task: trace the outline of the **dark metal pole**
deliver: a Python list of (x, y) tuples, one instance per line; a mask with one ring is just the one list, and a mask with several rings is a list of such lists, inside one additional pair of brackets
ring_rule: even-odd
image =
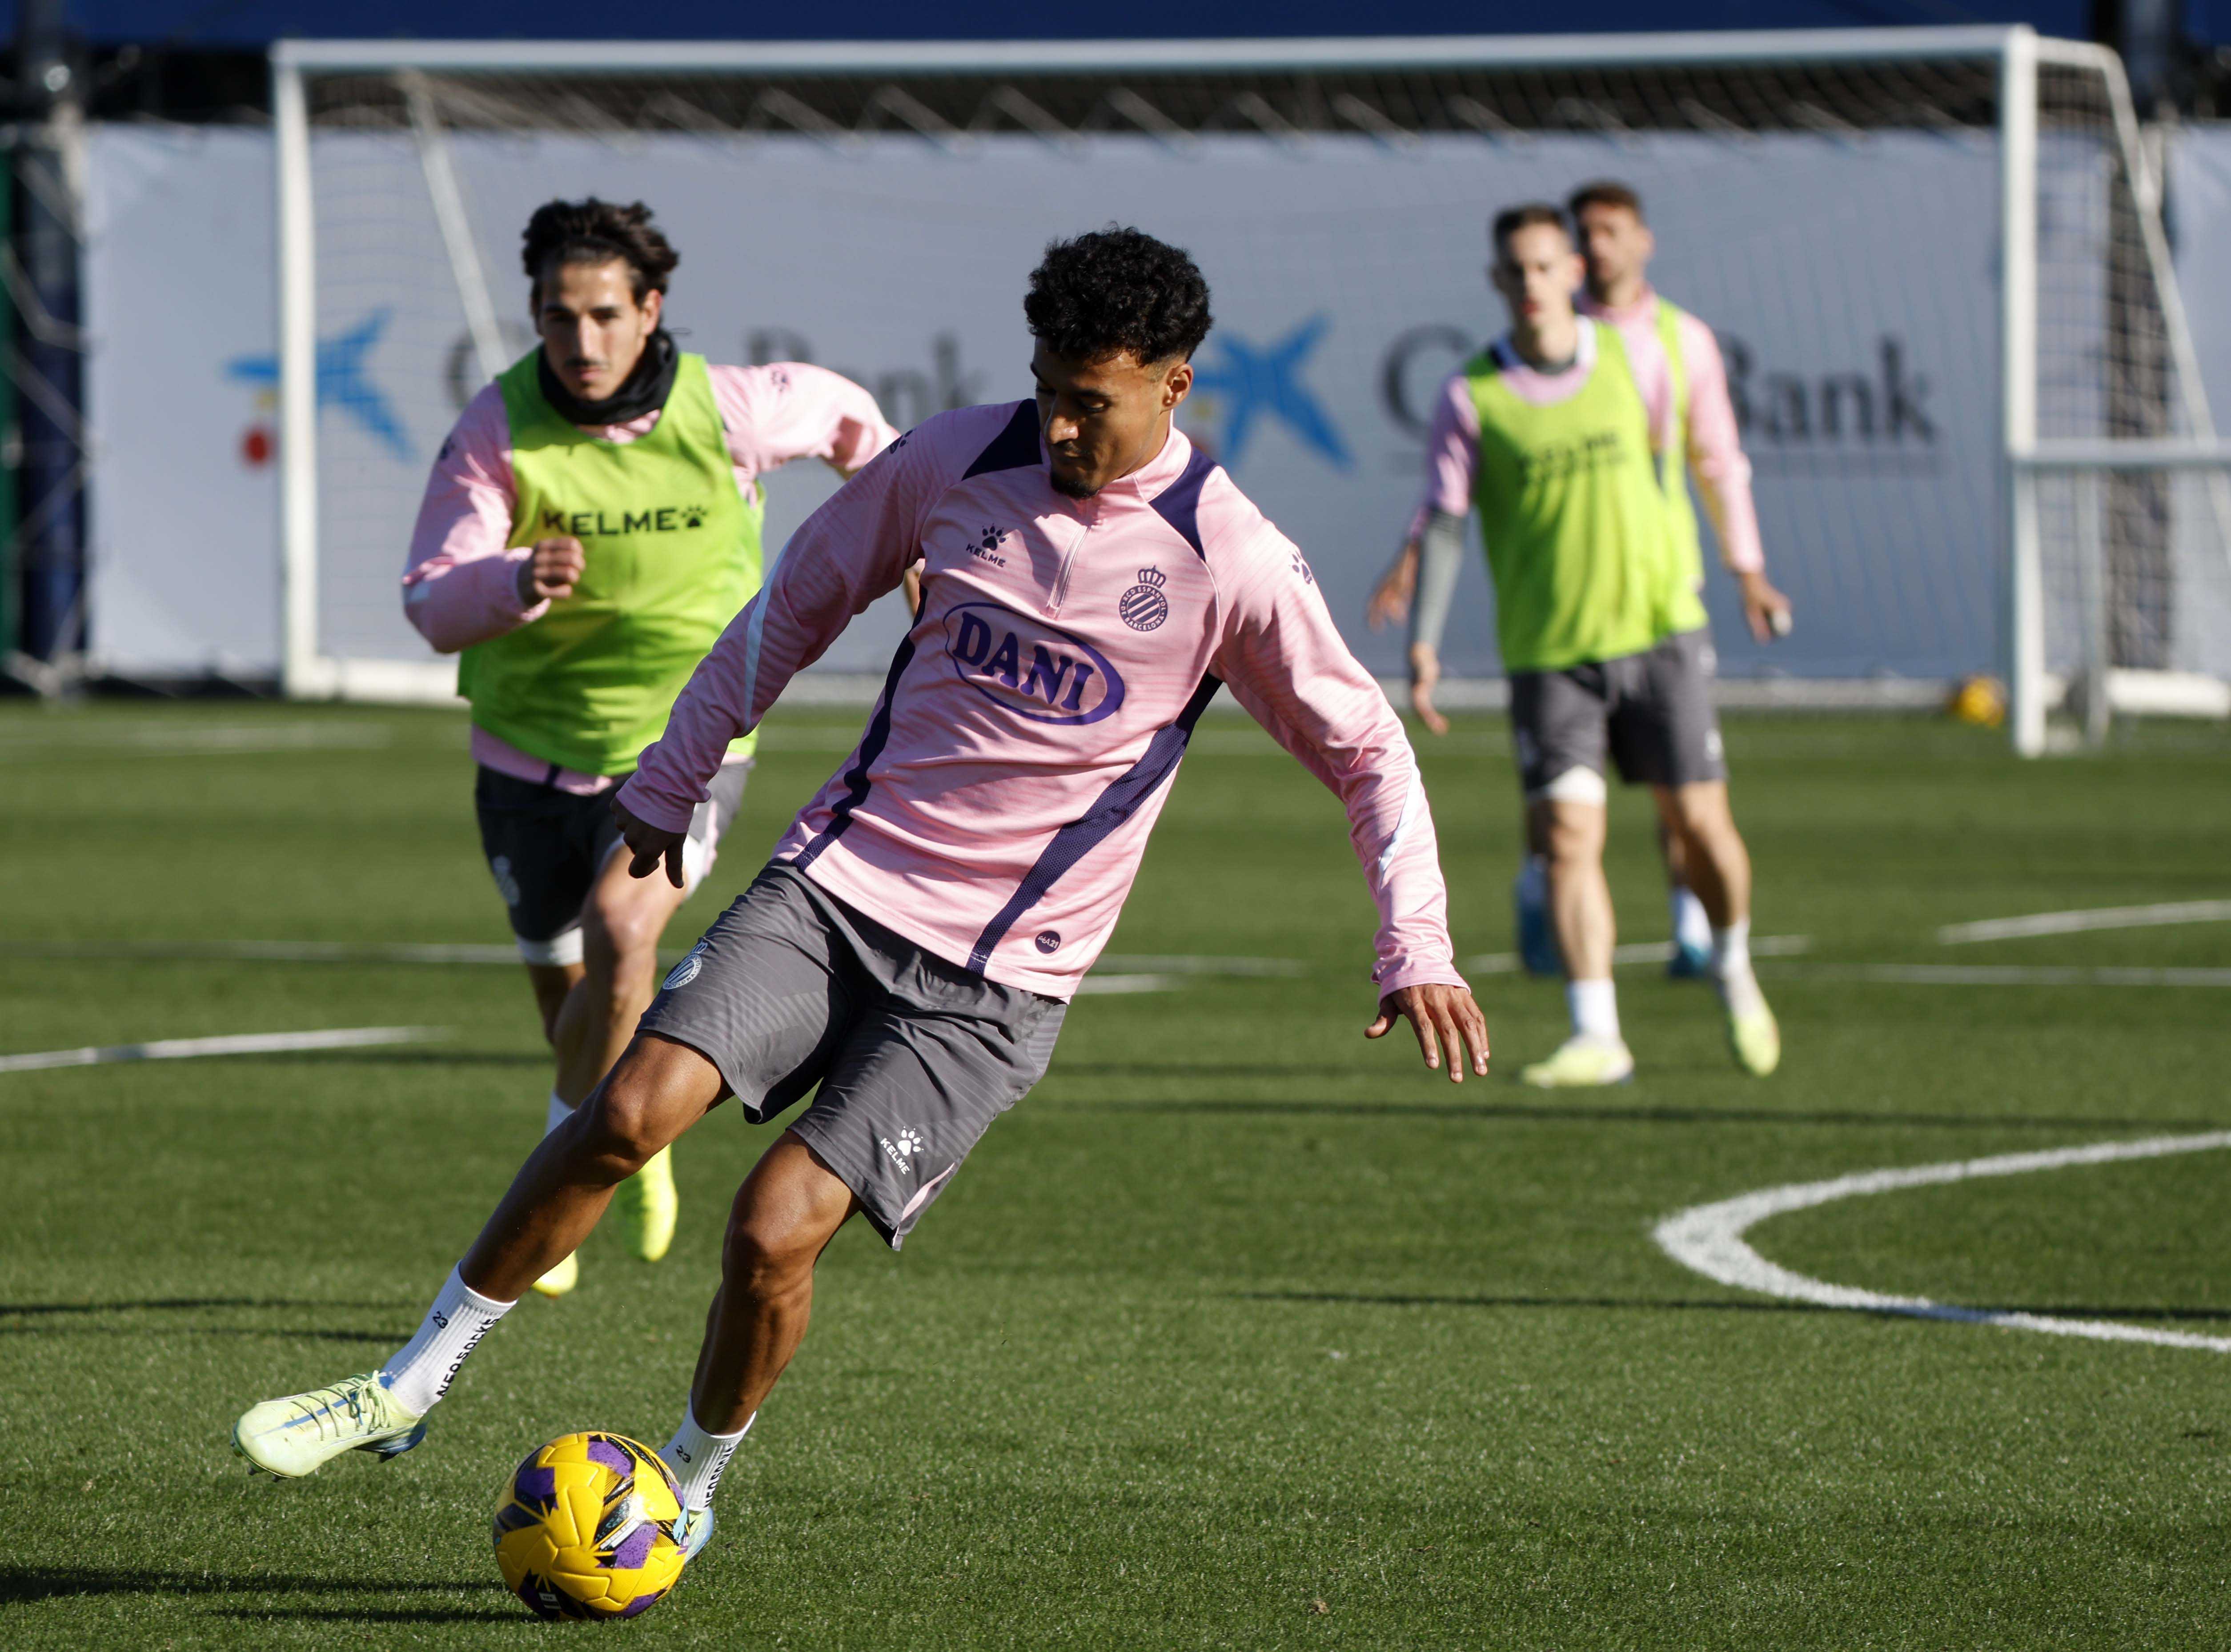
[(82, 421), (78, 256), (82, 114), (78, 72), (66, 38), (65, 0), (23, 0), (18, 8), (20, 75), (26, 130), (16, 154), (17, 242), (23, 287), (12, 371), (21, 404), (22, 458), (18, 540), (23, 581), (22, 636), (25, 653), (67, 668), (84, 649), (86, 445)]

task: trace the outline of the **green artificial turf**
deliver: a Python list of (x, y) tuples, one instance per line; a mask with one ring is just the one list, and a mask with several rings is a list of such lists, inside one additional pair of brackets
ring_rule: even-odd
[[(2195, 925), (1941, 947), (1936, 926), (1976, 918), (2231, 895), (2231, 740), (2220, 727), (2143, 727), (2102, 755), (2018, 765), (1995, 737), (1920, 720), (1731, 719), (1737, 808), (1759, 867), (1758, 933), (1813, 937), (1810, 953), (1761, 965), (1787, 1035), (1783, 1071), (1753, 1081), (1729, 1064), (1708, 991), (1637, 966), (1620, 977), (1637, 1081), (1608, 1093), (1542, 1094), (1512, 1081), (1563, 1031), (1555, 986), (1483, 973), (1497, 1074), (1452, 1087), (1400, 1042), (1365, 1043), (1372, 915), (1335, 803), (1245, 722), (1212, 717), (1180, 778), (1112, 951), (1124, 971), (1165, 954), (1287, 959), (1295, 974), (1192, 978), (1180, 991), (1081, 998), (1046, 1082), (995, 1128), (899, 1258), (850, 1229), (824, 1259), (812, 1333), (722, 1488), (718, 1537), (669, 1603), (618, 1634), (644, 1644), (733, 1648), (2189, 1649), (2231, 1646), (2231, 1360), (2220, 1354), (1816, 1309), (1717, 1286), (1667, 1260), (1649, 1231), (1674, 1210), (1794, 1180), (2231, 1124), (2231, 990), (2220, 986), (1927, 986), (1851, 978), (1855, 964), (2231, 966), (2231, 924)], [(252, 1401), (372, 1366), (402, 1340), (540, 1128), (548, 1074), (514, 968), (191, 957), (207, 941), (502, 944), (502, 913), (479, 858), (457, 717), (360, 708), (107, 706), (0, 710), (0, 1055), (204, 1035), (393, 1024), (447, 1029), (401, 1048), (0, 1074), (0, 1646), (534, 1645), (552, 1633), (498, 1586), (487, 1528), (502, 1477), (540, 1439), (592, 1426), (663, 1441), (685, 1393), (728, 1194), (773, 1133), (717, 1113), (677, 1150), (683, 1222), (670, 1259), (647, 1268), (599, 1233), (570, 1299), (529, 1299), (473, 1358), (418, 1451), (385, 1467), (352, 1457), (300, 1484), (251, 1481), (226, 1447), (230, 1420)], [(2231, 1154), (2208, 1153), (1888, 1193), (1772, 1218), (1749, 1237), (1774, 1262), (1836, 1283), (2231, 1336)], [(1502, 726), (1480, 719), (1422, 746), (1465, 956), (1506, 952), (1515, 795)], [(668, 938), (686, 946), (850, 743), (857, 717), (779, 713), (721, 868)], [(1666, 932), (1645, 803), (1617, 800), (1613, 875), (1629, 940)]]

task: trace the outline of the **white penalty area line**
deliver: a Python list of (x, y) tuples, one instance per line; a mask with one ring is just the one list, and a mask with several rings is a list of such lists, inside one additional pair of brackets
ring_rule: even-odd
[(2034, 986), (2231, 987), (2231, 968), (2181, 967), (2111, 967), (1820, 964), (1777, 966), (1772, 977), (1919, 985)]
[(1823, 1181), (1775, 1187), (1681, 1211), (1658, 1224), (1652, 1236), (1675, 1262), (1718, 1283), (1768, 1295), (1831, 1307), (1982, 1325), (2051, 1334), (2231, 1353), (2231, 1339), (2029, 1313), (1964, 1307), (1917, 1297), (1896, 1296), (1817, 1280), (1769, 1262), (1743, 1237), (1749, 1229), (1771, 1216), (1851, 1197), (1967, 1180), (2231, 1148), (2231, 1130), (2202, 1134), (2158, 1137), (1851, 1175)]
[(1936, 931), (1936, 940), (1948, 945), (2086, 932), (2231, 920), (2231, 900), (2213, 900), (2049, 913), (1944, 926)]
[[(1674, 943), (1670, 939), (1615, 946), (1612, 958), (1616, 967), (1665, 964), (1671, 955)], [(1755, 937), (1749, 945), (1753, 957), (1781, 957), (1803, 954), (1813, 949), (1813, 938), (1802, 935)], [(1467, 973), (1491, 974), (1517, 972), (1523, 965), (1520, 955), (1513, 952), (1475, 956), (1458, 960), (1458, 969)]]
[(447, 1036), (447, 1028), (395, 1026), (324, 1029), (303, 1032), (223, 1036), (0, 1055), (0, 1074), (135, 1062), (350, 1049), (432, 1042)]
[(133, 959), (152, 961), (224, 961), (298, 963), (515, 965), (521, 962), (516, 946), (510, 944), (371, 944), (301, 941), (214, 940), (176, 942), (114, 940), (106, 941), (0, 942), (0, 957), (62, 959)]
[[(0, 958), (110, 959), (435, 965), (515, 966), (521, 962), (516, 947), (508, 944), (375, 944), (232, 940), (174, 942), (127, 941), (0, 942)], [(1242, 957), (1107, 954), (1079, 990), (1090, 994), (1176, 991), (1184, 978), (1290, 978), (1310, 974), (1310, 966), (1297, 960)], [(662, 962), (669, 965), (683, 955), (678, 952), (662, 955)]]

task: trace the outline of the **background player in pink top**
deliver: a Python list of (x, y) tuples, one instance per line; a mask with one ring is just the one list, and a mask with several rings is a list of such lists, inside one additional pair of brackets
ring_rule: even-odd
[[(619, 842), (604, 795), (624, 779), (699, 653), (758, 584), (759, 478), (794, 458), (816, 456), (848, 475), (896, 437), (870, 394), (839, 375), (803, 363), (719, 366), (680, 355), (663, 324), (668, 279), (679, 260), (643, 205), (553, 202), (535, 212), (523, 239), (540, 350), (472, 398), (439, 451), (417, 520), (403, 585), (405, 614), (439, 652), (480, 651), (502, 637), (547, 636), (524, 692), (532, 704), (497, 717), (477, 693), (470, 750), (478, 767), (475, 800), (486, 855), (508, 913), (557, 1068), (546, 1120), (553, 1128), (587, 1096), (624, 1049), (656, 984), (657, 945), (672, 913), (713, 864), (721, 835), (740, 806), (749, 750), (730, 752), (718, 786), (694, 822), (683, 890), (630, 879), (612, 855)], [(687, 555), (677, 537), (550, 533), (522, 518), (514, 447), (531, 468), (565, 461), (542, 435), (513, 429), (514, 404), (560, 416), (609, 453), (589, 452), (603, 477), (562, 479), (581, 516), (625, 526), (630, 474), (662, 503), (712, 504), (726, 530), (699, 553), (733, 580), (726, 608), (693, 565), (677, 591), (595, 586), (598, 567)], [(630, 1184), (624, 1204), (637, 1254), (656, 1261), (670, 1240), (676, 1207), (669, 1159), (659, 1158)], [(670, 498), (672, 468), (641, 446), (659, 429), (696, 418), (708, 457), (695, 468), (702, 495)], [(579, 1271), (569, 1256), (538, 1285), (551, 1295), (572, 1288)], [(603, 729), (631, 712), (643, 732), (616, 742)], [(608, 619), (583, 624), (577, 611), (601, 600)], [(568, 691), (585, 675), (596, 685), (578, 697)], [(571, 754), (585, 740), (603, 760)]]
[(708, 655), (616, 805), (638, 874), (682, 881), (686, 827), (726, 749), (869, 603), (922, 564), (923, 601), (859, 745), (785, 836), (767, 869), (671, 974), (615, 1071), (570, 1123), (545, 1139), (408, 1345), (379, 1372), (253, 1409), (235, 1430), (241, 1449), (280, 1474), (307, 1474), (343, 1449), (408, 1449), (463, 1357), (541, 1270), (585, 1237), (620, 1180), (730, 1095), (755, 1120), (819, 1089), (739, 1192), (689, 1410), (663, 1454), (682, 1484), (690, 1550), (702, 1544), (718, 1475), (805, 1333), (817, 1257), (856, 1211), (896, 1248), (988, 1126), (1044, 1072), (1068, 998), (1112, 928), (1193, 726), (1222, 687), (1341, 797), (1379, 918), (1373, 1039), (1407, 1018), (1429, 1067), (1487, 1073), (1485, 1022), (1452, 962), (1432, 816), (1400, 722), (1342, 641), (1302, 555), (1171, 423), (1210, 321), (1206, 284), (1188, 256), (1135, 230), (1108, 230), (1053, 245), (1031, 281), (1036, 401), (961, 410), (930, 419), (876, 459), (799, 530), (765, 589)]

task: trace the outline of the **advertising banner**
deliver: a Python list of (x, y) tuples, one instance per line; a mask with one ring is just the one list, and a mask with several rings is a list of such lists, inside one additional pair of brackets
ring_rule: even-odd
[[(1364, 629), (1363, 603), (1419, 499), (1425, 424), (1439, 381), (1504, 325), (1484, 275), (1492, 213), (1608, 175), (1641, 190), (1659, 239), (1658, 285), (1717, 329), (1751, 461), (1771, 575), (1797, 604), (1795, 635), (1768, 651), (1743, 634), (1724, 577), (1710, 581), (1724, 671), (1942, 677), (1992, 664), (2001, 512), (1995, 465), (1995, 160), (1988, 137), (1938, 133), (1716, 138), (1549, 133), (1524, 139), (1216, 137), (980, 138), (945, 151), (918, 139), (455, 134), (447, 139), (479, 259), (512, 348), (529, 345), (517, 236), (534, 206), (557, 195), (647, 201), (682, 254), (668, 313), (685, 346), (718, 361), (811, 360), (857, 378), (902, 428), (945, 408), (1028, 395), (1025, 278), (1049, 238), (1128, 223), (1191, 248), (1209, 278), (1216, 319), (1182, 423), (1310, 558), (1339, 621), (1374, 668), (1399, 669), (1400, 637)], [(417, 148), (406, 132), (323, 132), (317, 138), (322, 651), (352, 658), (426, 658), (395, 590), (426, 468), (480, 375)], [(146, 561), (239, 570), (272, 554), (269, 466), (252, 462), (268, 343), (268, 177), (196, 170), (152, 139), (105, 133), (95, 164), (129, 180), (165, 161), (168, 211), (205, 216), (217, 193), (259, 226), (234, 238), (228, 271), (191, 267), (198, 303), (223, 309), (226, 343), (150, 326), (132, 334), (135, 360), (101, 375), (104, 410), (138, 394), (161, 410), (132, 428), (131, 445), (169, 442), (171, 485), (143, 502), (164, 532), (113, 550), (119, 575), (146, 587)], [(114, 218), (95, 259), (147, 261), (147, 281), (179, 281), (162, 210), (149, 203)], [(1468, 565), (1445, 654), (1459, 675), (1497, 670), (1486, 580)], [(771, 547), (834, 485), (810, 462), (769, 482)], [(857, 623), (826, 663), (880, 673), (903, 621), (891, 603)], [(213, 532), (200, 502), (223, 493), (235, 527)]]

